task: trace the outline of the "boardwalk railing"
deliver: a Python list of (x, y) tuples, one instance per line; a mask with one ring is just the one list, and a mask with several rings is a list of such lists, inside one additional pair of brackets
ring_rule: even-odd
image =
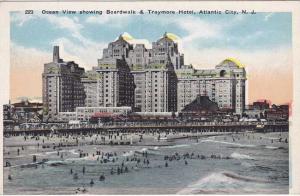
[(143, 123), (131, 122), (129, 123), (107, 123), (99, 125), (97, 124), (75, 124), (77, 125), (61, 124), (41, 125), (26, 127), (22, 127), (18, 130), (4, 130), (4, 134), (10, 134), (33, 133), (49, 133), (53, 132), (60, 133), (92, 132), (107, 131), (160, 131), (158, 130), (167, 131), (177, 130), (182, 131), (213, 131), (211, 130), (220, 131), (234, 131), (257, 130), (265, 130), (274, 131), (279, 129), (281, 131), (288, 131), (289, 123), (287, 122), (223, 122), (179, 122), (149, 123)]

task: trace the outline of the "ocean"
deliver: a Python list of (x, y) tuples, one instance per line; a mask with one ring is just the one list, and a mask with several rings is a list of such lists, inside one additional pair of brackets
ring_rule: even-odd
[[(62, 148), (57, 155), (57, 149), (41, 149), (35, 145), (27, 144), (20, 138), (19, 145), (8, 145), (10, 138), (6, 138), (4, 144), (4, 162), (9, 161), (12, 166), (4, 168), (4, 194), (99, 194), (289, 194), (289, 144), (284, 141), (288, 137), (288, 133), (248, 133), (202, 137), (198, 139), (192, 138), (151, 142), (157, 137), (150, 138), (146, 146), (141, 142), (131, 146), (125, 145), (84, 145)], [(96, 155), (96, 151), (116, 153), (116, 155), (108, 158)], [(37, 162), (46, 159), (44, 164), (32, 164), (32, 155), (37, 155)], [(122, 167), (123, 162), (123, 168), (127, 167), (128, 171), (117, 174), (117, 169)], [(22, 145), (26, 148), (17, 155), (15, 151)], [(80, 151), (90, 155), (79, 158)], [(104, 181), (98, 180), (101, 175), (106, 176)], [(73, 179), (76, 172), (78, 179)], [(141, 159), (138, 165), (136, 159)], [(8, 181), (8, 175), (12, 177)], [(86, 171), (83, 173), (83, 166)], [(114, 173), (110, 174), (113, 168)]]

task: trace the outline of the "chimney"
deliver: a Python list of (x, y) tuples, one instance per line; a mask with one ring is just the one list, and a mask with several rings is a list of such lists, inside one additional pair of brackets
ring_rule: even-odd
[(54, 46), (53, 51), (53, 62), (58, 63), (59, 61), (59, 57), (60, 59), (59, 54), (59, 46)]

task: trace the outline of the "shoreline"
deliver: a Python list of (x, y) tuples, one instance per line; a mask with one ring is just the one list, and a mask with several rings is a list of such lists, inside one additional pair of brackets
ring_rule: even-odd
[[(283, 178), (283, 185), (277, 185), (275, 179), (270, 183), (262, 183), (270, 178), (269, 167), (272, 172), (279, 172), (288, 170), (288, 144), (282, 139), (280, 143), (278, 139), (288, 137), (288, 132), (258, 133), (254, 132), (238, 133), (220, 133), (208, 133), (204, 135), (198, 135), (168, 134), (177, 138), (172, 141), (162, 140), (157, 142), (158, 134), (144, 134), (140, 143), (140, 134), (131, 134), (136, 144), (128, 145), (97, 145), (89, 142), (110, 137), (106, 135), (88, 135), (75, 137), (56, 135), (50, 137), (42, 136), (30, 137), (25, 140), (21, 135), (3, 139), (11, 146), (4, 145), (4, 166), (6, 161), (11, 162), (11, 167), (3, 167), (5, 188), (4, 193), (19, 194), (57, 194), (61, 193), (68, 194), (75, 194), (76, 189), (85, 187), (86, 192), (78, 191), (78, 194), (123, 194), (125, 190), (129, 194), (148, 194), (153, 193), (166, 194), (161, 187), (169, 187), (167, 194), (175, 194), (185, 188), (189, 191), (189, 186), (199, 181), (200, 192), (210, 191), (218, 193), (217, 189), (212, 188), (206, 189), (206, 183), (213, 187), (215, 183), (226, 183), (225, 189), (230, 188), (232, 179), (241, 186), (249, 186), (253, 183), (259, 183), (266, 187), (266, 192), (272, 193), (271, 185), (275, 184), (280, 192), (284, 192), (286, 182)], [(112, 167), (115, 173), (117, 168), (123, 165), (129, 169), (128, 173), (110, 175)], [(78, 146), (64, 146), (52, 148), (62, 143), (73, 142), (78, 138)], [(234, 178), (222, 174), (222, 171), (228, 171), (241, 178)], [(247, 182), (244, 177), (251, 176), (256, 179), (264, 179), (253, 182)], [(74, 181), (70, 169), (79, 175), (79, 179)], [(44, 139), (49, 148), (42, 148), (40, 143)], [(106, 178), (104, 182), (99, 181), (99, 176), (104, 174)], [(115, 135), (118, 141), (125, 135)], [(86, 174), (82, 173), (82, 167), (86, 167)], [(91, 179), (95, 180), (93, 186), (89, 184)], [(32, 162), (35, 154), (37, 162)], [(267, 158), (275, 161), (263, 161)], [(150, 162), (148, 167), (145, 160)], [(31, 178), (32, 182), (25, 180)], [(12, 179), (8, 180), (9, 174)], [(148, 179), (155, 179), (153, 182)], [(20, 150), (23, 145), (24, 150)], [(18, 156), (18, 147), (20, 151)], [(284, 167), (284, 170), (278, 168)], [(160, 134), (164, 138), (164, 134)]]

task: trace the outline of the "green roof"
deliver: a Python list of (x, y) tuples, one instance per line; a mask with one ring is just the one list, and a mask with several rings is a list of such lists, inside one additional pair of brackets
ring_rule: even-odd
[(138, 64), (139, 65), (132, 65), (131, 70), (136, 71), (140, 71), (144, 70), (144, 67), (143, 66)]
[(116, 64), (100, 64), (97, 66), (102, 68), (103, 69), (107, 69), (105, 68), (111, 69), (115, 69), (116, 68)]
[(166, 64), (151, 64), (147, 66), (146, 69), (166, 69)]
[(56, 67), (48, 67), (47, 69), (49, 74), (50, 73), (59, 73), (60, 69), (61, 68), (54, 66)]
[(176, 72), (177, 77), (184, 78), (192, 78), (193, 77), (193, 73), (187, 72)]
[(103, 78), (101, 77), (103, 76), (96, 72), (87, 72), (84, 74), (84, 78), (88, 79), (89, 80), (95, 80)]

